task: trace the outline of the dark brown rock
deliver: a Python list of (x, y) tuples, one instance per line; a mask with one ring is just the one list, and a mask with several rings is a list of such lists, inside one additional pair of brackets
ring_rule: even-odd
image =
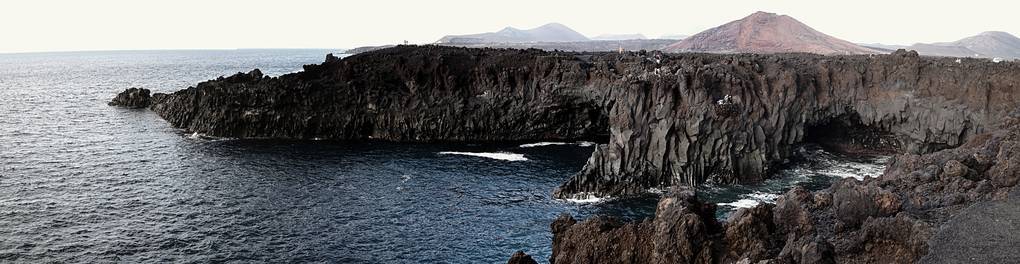
[(932, 233), (930, 225), (902, 213), (892, 217), (868, 218), (859, 230), (854, 231), (840, 240), (837, 246), (837, 252), (842, 260), (859, 263), (914, 263), (927, 253), (927, 242)]
[(570, 216), (561, 216), (552, 225), (554, 238), (553, 251), (550, 262), (558, 264), (571, 263), (715, 263), (713, 247), (716, 243), (711, 236), (720, 232), (720, 226), (713, 217), (714, 207), (706, 206), (696, 199), (692, 192), (677, 191), (667, 195), (659, 202), (655, 219), (632, 223), (623, 223), (613, 218), (597, 217), (576, 223)]
[(994, 185), (998, 187), (1010, 187), (1015, 186), (1020, 178), (1020, 140), (1013, 140), (1002, 143), (996, 155), (994, 165), (988, 170), (988, 175)]
[(824, 264), (835, 263), (835, 255), (833, 246), (829, 242), (817, 238), (813, 236), (807, 236), (794, 239), (787, 241), (783, 249), (776, 259), (780, 263), (815, 263)]
[(728, 250), (725, 257), (730, 260), (725, 262), (733, 262), (746, 259), (753, 263), (772, 258), (774, 254), (773, 250), (777, 248), (778, 240), (782, 238), (775, 235), (776, 226), (773, 222), (773, 206), (769, 204), (762, 204), (752, 208), (744, 208), (739, 210), (732, 215), (726, 223), (724, 237)]
[[(1020, 190), (1008, 195), (1014, 187), (993, 182), (1016, 182), (1020, 175), (1004, 172), (1019, 165), (1014, 148), (1020, 140), (1020, 119), (1009, 117), (989, 133), (977, 136), (959, 147), (920, 155), (898, 155), (882, 177), (862, 180), (847, 179), (835, 183), (828, 189), (812, 192), (796, 187), (779, 197), (774, 207), (766, 205), (740, 210), (728, 219), (722, 231), (691, 232), (689, 227), (699, 227), (690, 215), (661, 204), (654, 221), (618, 225), (636, 227), (675, 222), (687, 227), (685, 234), (676, 237), (710, 246), (698, 255), (713, 257), (695, 260), (716, 263), (915, 263), (922, 260), (926, 263), (949, 263), (972, 262), (993, 263), (1006, 262), (1016, 255), (1013, 240), (1020, 235), (1009, 223), (1020, 222), (1020, 216), (1014, 208), (1020, 207)], [(615, 253), (599, 256), (601, 260), (609, 260), (621, 252), (659, 252), (656, 244), (648, 241)], [(577, 248), (598, 248), (609, 244), (590, 245), (581, 239), (553, 236), (559, 244)], [(697, 247), (681, 243), (670, 253), (680, 256), (691, 256)], [(644, 229), (627, 239), (639, 240), (643, 237), (653, 237), (657, 241), (666, 236)], [(621, 234), (591, 230), (589, 234), (613, 237)], [(565, 250), (556, 255), (569, 260), (576, 251)], [(668, 206), (678, 199), (667, 197), (662, 199)], [(636, 259), (645, 262), (656, 259), (654, 255)], [(688, 258), (676, 258), (677, 263), (690, 263)], [(966, 177), (953, 177), (965, 172)]]
[(537, 263), (531, 256), (527, 254), (522, 251), (516, 251), (511, 257), (508, 261), (507, 264), (537, 264)]
[(150, 90), (142, 88), (130, 88), (120, 93), (113, 99), (107, 105), (114, 106), (118, 106), (128, 108), (145, 108), (149, 106), (151, 102)]
[(900, 208), (900, 200), (893, 194), (876, 186), (861, 184), (854, 179), (846, 179), (833, 185), (832, 189), (833, 207), (836, 218), (844, 225), (848, 228), (854, 228), (861, 224), (864, 220), (870, 217), (885, 216), (896, 213)]
[(778, 198), (777, 198), (773, 214), (775, 219), (769, 221), (775, 223), (778, 233), (783, 234), (790, 234), (796, 236), (802, 236), (814, 233), (815, 229), (814, 224), (814, 220), (811, 211), (815, 206), (815, 196), (802, 187), (797, 186)]

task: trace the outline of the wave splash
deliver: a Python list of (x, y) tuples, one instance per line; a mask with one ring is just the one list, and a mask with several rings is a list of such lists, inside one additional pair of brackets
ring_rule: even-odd
[(528, 148), (548, 146), (561, 145), (576, 145), (582, 147), (589, 147), (594, 145), (594, 142), (583, 141), (581, 142), (542, 142), (523, 144), (518, 147), (523, 148)]
[(440, 155), (459, 155), (479, 157), (501, 160), (510, 161), (527, 161), (528, 159), (522, 154), (506, 152), (463, 152), (447, 151), (439, 152)]
[(749, 208), (754, 207), (762, 203), (775, 203), (776, 199), (780, 196), (778, 194), (759, 192), (761, 191), (756, 191), (756, 192), (744, 195), (740, 195), (744, 198), (733, 202), (727, 203), (719, 203), (716, 205), (738, 208)]

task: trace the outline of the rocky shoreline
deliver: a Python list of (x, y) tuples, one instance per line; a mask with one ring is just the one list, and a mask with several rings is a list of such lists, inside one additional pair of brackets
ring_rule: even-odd
[[(1002, 263), (1015, 260), (1016, 252), (1012, 249), (1020, 235), (1010, 223), (1020, 220), (1020, 215), (1015, 212), (997, 212), (995, 220), (979, 213), (989, 201), (998, 208), (1017, 208), (1020, 194), (1015, 188), (1020, 176), (1020, 120), (1008, 117), (1000, 129), (977, 136), (959, 147), (922, 155), (912, 154), (897, 155), (883, 176), (862, 180), (844, 179), (823, 190), (812, 192), (796, 187), (778, 198), (776, 204), (765, 204), (738, 210), (724, 223), (717, 223), (713, 216), (714, 206), (701, 203), (691, 191), (680, 188), (663, 197), (658, 204), (655, 218), (636, 223), (623, 223), (612, 218), (597, 217), (580, 222), (565, 214), (550, 225), (554, 235), (552, 263), (913, 263), (921, 261), (927, 263)], [(990, 224), (1003, 228), (966, 233)], [(965, 244), (961, 239), (975, 242)], [(965, 210), (978, 212), (960, 213)]]
[(923, 58), (905, 50), (892, 55), (826, 56), (802, 54), (755, 55), (751, 54), (571, 53), (532, 50), (476, 49), (434, 46), (401, 46), (339, 59), (331, 56), (321, 65), (306, 65), (304, 71), (277, 77), (263, 76), (258, 70), (205, 82), (171, 94), (153, 94), (150, 108), (174, 126), (209, 136), (230, 137), (349, 139), (378, 139), (400, 141), (586, 140), (601, 142), (584, 168), (557, 191), (559, 198), (579, 195), (616, 196), (636, 194), (654, 188), (710, 182), (741, 183), (761, 181), (789, 158), (792, 147), (836, 120), (854, 120), (848, 125), (888, 133), (871, 141), (861, 138), (823, 138), (847, 142), (846, 146), (880, 144), (897, 152), (924, 153), (954, 146), (986, 130), (1018, 105), (1020, 94), (1020, 65), (975, 59)]
[[(480, 49), (433, 46), (398, 46), (339, 59), (330, 55), (321, 65), (306, 65), (302, 72), (275, 77), (264, 76), (258, 70), (212, 80), (169, 94), (141, 95), (141, 91), (125, 91), (115, 103), (137, 107), (144, 104), (177, 128), (210, 136), (356, 140), (427, 141), (580, 140), (601, 142), (583, 169), (555, 191), (557, 197), (634, 195), (656, 187), (676, 189), (660, 201), (656, 218), (633, 224), (600, 217), (579, 222), (565, 215), (553, 223), (555, 263), (617, 262), (694, 263), (756, 262), (807, 263), (914, 262), (927, 254), (928, 242), (944, 223), (970, 204), (1004, 199), (1017, 181), (1017, 123), (1011, 115), (1020, 104), (1020, 64), (979, 59), (931, 58), (901, 50), (889, 55), (826, 56), (803, 54), (665, 54), (656, 52), (572, 53), (534, 50)], [(723, 224), (713, 219), (714, 206), (702, 203), (687, 189), (707, 182), (727, 184), (762, 181), (789, 159), (794, 145), (810, 140), (845, 151), (899, 153), (883, 176), (861, 182), (850, 179), (813, 193), (797, 187), (773, 204), (739, 211)]]

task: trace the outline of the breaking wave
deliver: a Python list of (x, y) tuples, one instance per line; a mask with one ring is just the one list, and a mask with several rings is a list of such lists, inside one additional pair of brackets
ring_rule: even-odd
[(527, 148), (547, 146), (560, 145), (576, 145), (582, 147), (587, 147), (592, 146), (595, 144), (593, 142), (583, 141), (581, 142), (542, 142), (523, 144), (518, 147), (523, 148)]
[(479, 157), (501, 160), (510, 161), (527, 161), (528, 159), (522, 154), (513, 153), (507, 152), (460, 152), (446, 151), (444, 152), (439, 152), (440, 155), (459, 155)]

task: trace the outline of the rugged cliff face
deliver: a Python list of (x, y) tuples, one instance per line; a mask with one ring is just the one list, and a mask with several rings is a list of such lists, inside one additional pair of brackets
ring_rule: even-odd
[(846, 179), (814, 193), (798, 187), (779, 197), (775, 205), (767, 204), (739, 210), (722, 224), (716, 224), (710, 214), (712, 207), (701, 204), (691, 192), (674, 191), (660, 199), (654, 219), (635, 223), (623, 223), (608, 217), (597, 217), (579, 222), (564, 214), (550, 225), (554, 235), (551, 263), (759, 263), (893, 263), (914, 263), (920, 260), (926, 263), (998, 263), (1014, 261), (1017, 254), (1006, 241), (1016, 241), (1019, 232), (1004, 225), (1020, 220), (1020, 213), (1001, 209), (1018, 207), (1020, 195), (1016, 187), (1020, 177), (1020, 119), (1007, 118), (998, 129), (976, 136), (959, 147), (922, 155), (910, 154), (897, 155), (883, 176), (863, 180)]
[(804, 140), (814, 127), (825, 127), (833, 122), (855, 121), (853, 125), (894, 135), (874, 142), (879, 148), (893, 146), (904, 152), (923, 153), (957, 145), (970, 136), (986, 130), (990, 124), (1015, 108), (1020, 90), (1020, 66), (1013, 64), (997, 64), (985, 61), (922, 58), (911, 52), (898, 52), (894, 55), (829, 57), (808, 55), (717, 55), (693, 54), (664, 57), (662, 63), (639, 75), (624, 75), (619, 81), (606, 85), (611, 132), (610, 143), (599, 146), (583, 171), (561, 187), (560, 195), (588, 192), (613, 195), (637, 192), (644, 188), (711, 181), (728, 182), (758, 181), (787, 157), (791, 146)]
[(561, 139), (589, 138), (605, 134), (607, 126), (598, 106), (586, 99), (588, 91), (581, 89), (586, 79), (584, 65), (568, 54), (551, 54), (533, 50), (505, 51), (428, 47), (420, 48), (400, 47), (355, 56), (342, 60), (330, 56), (322, 65), (306, 65), (304, 71), (275, 78), (263, 76), (258, 70), (202, 83), (194, 87), (166, 95), (156, 95), (152, 109), (175, 126), (212, 136), (247, 137), (357, 139), (373, 138), (400, 141)]
[(956, 60), (917, 57), (916, 53), (898, 52), (892, 55), (828, 56), (798, 54), (752, 55), (629, 53), (578, 54), (522, 50), (475, 49), (428, 46), (401, 46), (339, 59), (330, 56), (322, 65), (308, 65), (303, 72), (270, 78), (256, 71), (210, 81), (175, 93), (154, 95), (151, 108), (175, 126), (210, 136), (354, 139), (374, 138), (399, 141), (603, 139), (586, 166), (556, 192), (562, 197), (577, 195), (625, 195), (672, 185), (689, 185), (710, 181), (725, 183), (759, 181), (788, 157), (792, 145), (810, 138), (815, 127), (828, 127), (834, 120), (862, 130), (889, 133), (882, 137), (849, 138), (850, 145), (869, 144), (917, 154), (954, 146), (983, 131), (1017, 105), (1020, 100), (1020, 65), (973, 59)]

